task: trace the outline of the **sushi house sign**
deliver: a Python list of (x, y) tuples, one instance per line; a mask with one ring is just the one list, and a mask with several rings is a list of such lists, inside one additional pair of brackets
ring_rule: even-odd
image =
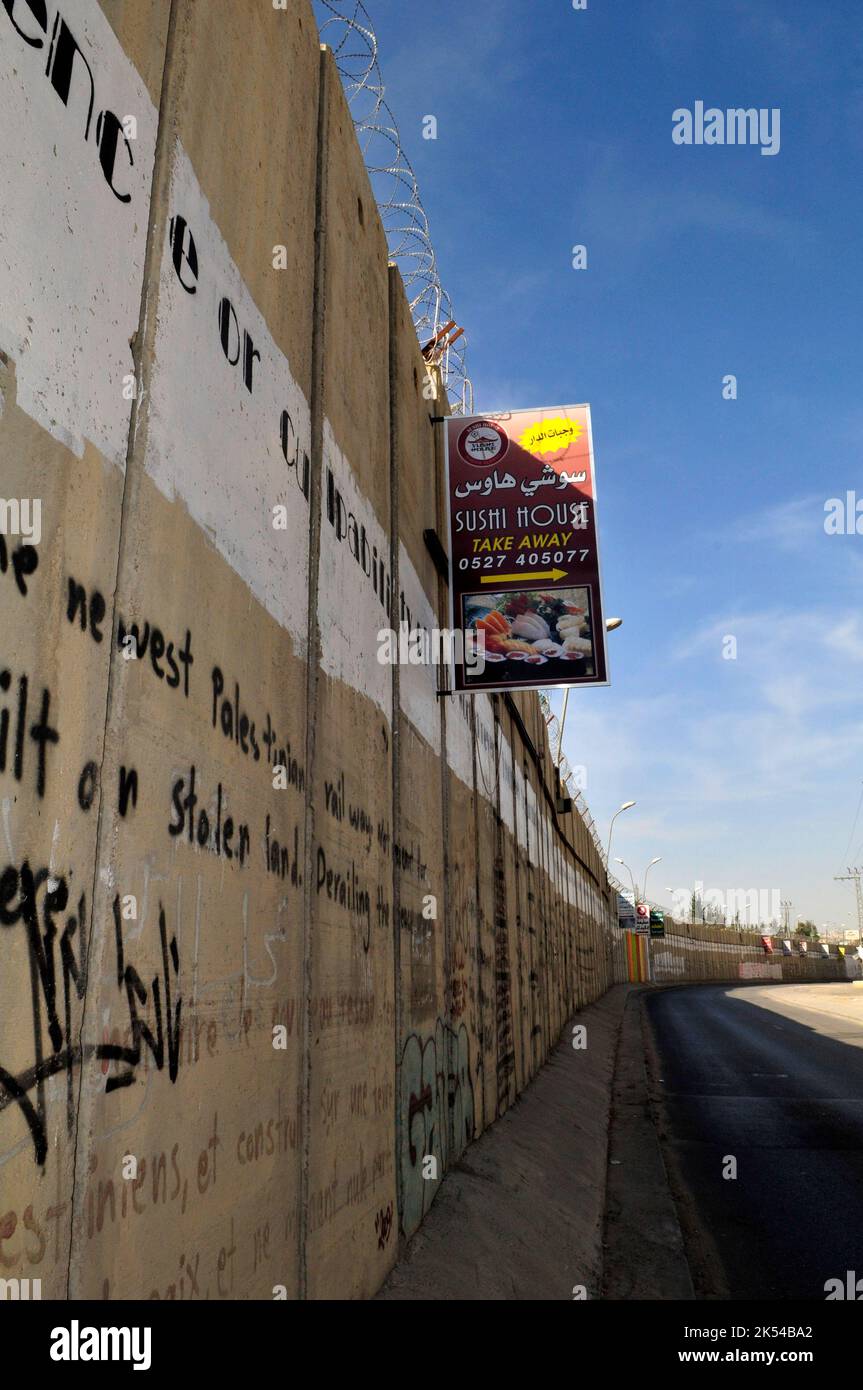
[(598, 545), (595, 476), (589, 405), (581, 405), (446, 419), (446, 476), (452, 629), (481, 639), (485, 660), (473, 667), (455, 664), (452, 688), (462, 692), (608, 684)]

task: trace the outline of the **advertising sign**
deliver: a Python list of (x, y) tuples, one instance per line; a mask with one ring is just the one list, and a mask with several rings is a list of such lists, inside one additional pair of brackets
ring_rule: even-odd
[[(462, 638), (454, 643), (453, 689), (460, 692), (609, 684), (599, 562), (595, 472), (589, 405), (575, 405), (446, 420), (446, 475), (451, 629)], [(481, 635), (485, 660), (463, 660)]]
[(665, 935), (664, 913), (661, 909), (651, 908), (649, 916), (650, 935), (651, 939), (664, 939)]
[(648, 904), (641, 902), (636, 904), (636, 932), (640, 935), (650, 935), (650, 909)]
[(618, 893), (618, 923), (620, 928), (631, 930), (635, 930), (636, 923), (634, 902), (631, 898), (623, 894)]

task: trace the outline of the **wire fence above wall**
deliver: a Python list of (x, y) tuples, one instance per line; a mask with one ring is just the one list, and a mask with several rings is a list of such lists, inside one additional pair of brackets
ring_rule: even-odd
[[(402, 275), (418, 338), (423, 348), (455, 319), (450, 298), (441, 283), (427, 220), (414, 170), (404, 150), (395, 118), (385, 99), (385, 89), (378, 58), (378, 42), (363, 0), (313, 0), (321, 38), (333, 51), (388, 242), (390, 255)], [(465, 336), (441, 348), (439, 365), (453, 414), (473, 413), (473, 388), (467, 373)]]
[(609, 884), (619, 891), (622, 885), (612, 873), (608, 864), (606, 850), (600, 839), (596, 826), (580, 787), (575, 773), (562, 753), (558, 757), (558, 747), (560, 740), (560, 726), (558, 716), (553, 712), (548, 692), (540, 689), (539, 694), (540, 705), (546, 725), (551, 756), (558, 769), (560, 780), (577, 809), (593, 840), (602, 861), (605, 865)]

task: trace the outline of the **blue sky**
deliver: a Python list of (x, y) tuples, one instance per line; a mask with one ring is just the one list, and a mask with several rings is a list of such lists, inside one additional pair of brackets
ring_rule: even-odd
[[(663, 887), (778, 888), (797, 913), (825, 922), (855, 924), (853, 887), (832, 881), (842, 864), (863, 861), (863, 813), (848, 844), (863, 781), (863, 611), (863, 536), (825, 535), (824, 502), (855, 488), (863, 499), (861, 367), (863, 179), (863, 17), (858, 0), (588, 0), (587, 11), (573, 11), (570, 0), (436, 0), (434, 7), (401, 0), (365, 0), (377, 33), (388, 98), (419, 180), (442, 276), (469, 336), (469, 361), (478, 411), (588, 401), (593, 409), (606, 611), (625, 618), (610, 640), (612, 687), (572, 693), (565, 752), (587, 770), (587, 800), (603, 835), (622, 799), (639, 803), (616, 822), (614, 849), (640, 874), (655, 854), (650, 896), (671, 905)], [(781, 149), (769, 158), (755, 146), (677, 146), (671, 139), (673, 110), (704, 105), (781, 109)], [(721, 383), (728, 372), (738, 377), (738, 400), (723, 400)], [(588, 270), (571, 269), (572, 246), (587, 245)], [(423, 116), (437, 116), (438, 140), (422, 139)], [(737, 660), (721, 657), (726, 634), (737, 637)]]

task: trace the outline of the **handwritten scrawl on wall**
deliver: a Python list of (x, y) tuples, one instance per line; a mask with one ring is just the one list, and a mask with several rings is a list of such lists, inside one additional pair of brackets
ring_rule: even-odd
[[(163, 970), (146, 986), (133, 963), (125, 959), (119, 895), (114, 900), (117, 990), (125, 997), (129, 1022), (127, 1045), (79, 1040), (81, 1003), (85, 997), (88, 975), (86, 894), (82, 892), (74, 905), (70, 903), (69, 878), (55, 876), (46, 865), (34, 871), (26, 861), (19, 866), (7, 865), (0, 874), (0, 928), (20, 927), (26, 936), (32, 1013), (32, 1065), (14, 1074), (0, 1063), (0, 1112), (15, 1104), (28, 1124), (36, 1163), (44, 1166), (47, 1155), (46, 1110), (46, 1081), (65, 1072), (67, 1079), (67, 1128), (72, 1134), (75, 1116), (74, 1067), (92, 1060), (120, 1065), (106, 1076), (106, 1092), (133, 1083), (142, 1057), (142, 1044), (147, 1047), (159, 1072), (166, 1067), (171, 1081), (176, 1081), (179, 1067), (181, 998), (177, 997), (179, 958), (176, 937), (168, 938), (165, 910), (160, 902), (158, 920)], [(44, 1047), (46, 1030), (50, 1048)]]
[[(124, 943), (122, 901), (117, 893), (112, 904), (117, 989), (127, 1011), (126, 1041), (115, 1044), (81, 1037), (80, 1007), (88, 989), (89, 891), (73, 887), (86, 875), (25, 858), (0, 867), (0, 923), (6, 988), (22, 955), (14, 953), (15, 928), (24, 939), (32, 1016), (32, 1048), (28, 1066), (12, 1066), (0, 1051), (0, 1113), (16, 1106), (29, 1127), (37, 1163), (44, 1164), (46, 1153), (46, 1082), (67, 1073), (67, 1126), (71, 1134), (73, 1114), (72, 1071), (89, 1060), (119, 1065), (106, 1068), (105, 1091), (132, 1084), (145, 1048), (155, 1069), (178, 1079), (181, 1014), (178, 941), (168, 929), (165, 905), (159, 901), (157, 917), (161, 968), (149, 979), (137, 967)], [(177, 689), (174, 699), (196, 697), (200, 723), (210, 738), (234, 744), (270, 783), (273, 764), (284, 769), (285, 788), (300, 799), (305, 787), (305, 771), (271, 710), (247, 699), (216, 663), (194, 683), (195, 644), (188, 629), (175, 648), (155, 623), (126, 623), (118, 617), (116, 660), (128, 635), (134, 638), (139, 680), (162, 678), (164, 690)], [(50, 687), (37, 685), (28, 674), (1, 667), (0, 672), (0, 791), (5, 782), (36, 802), (57, 800), (63, 764), (62, 713)], [(160, 793), (167, 839), (184, 837), (191, 846), (244, 867), (252, 857), (252, 829), (227, 811), (233, 800), (229, 788), (218, 782), (213, 809), (192, 765), (184, 776), (163, 775)], [(275, 804), (261, 806), (258, 798), (253, 825), (256, 866), (261, 872), (300, 887), (299, 826), (295, 821), (291, 842), (281, 845), (275, 835)], [(105, 635), (100, 627), (105, 606), (97, 589), (89, 593), (70, 575), (61, 591), (68, 628), (98, 646)], [(121, 764), (116, 787), (117, 810), (121, 820), (135, 814), (143, 791), (154, 795), (152, 767), (143, 773)], [(74, 804), (85, 816), (94, 809), (101, 773), (97, 759), (87, 759), (79, 772), (73, 764), (70, 778)]]

